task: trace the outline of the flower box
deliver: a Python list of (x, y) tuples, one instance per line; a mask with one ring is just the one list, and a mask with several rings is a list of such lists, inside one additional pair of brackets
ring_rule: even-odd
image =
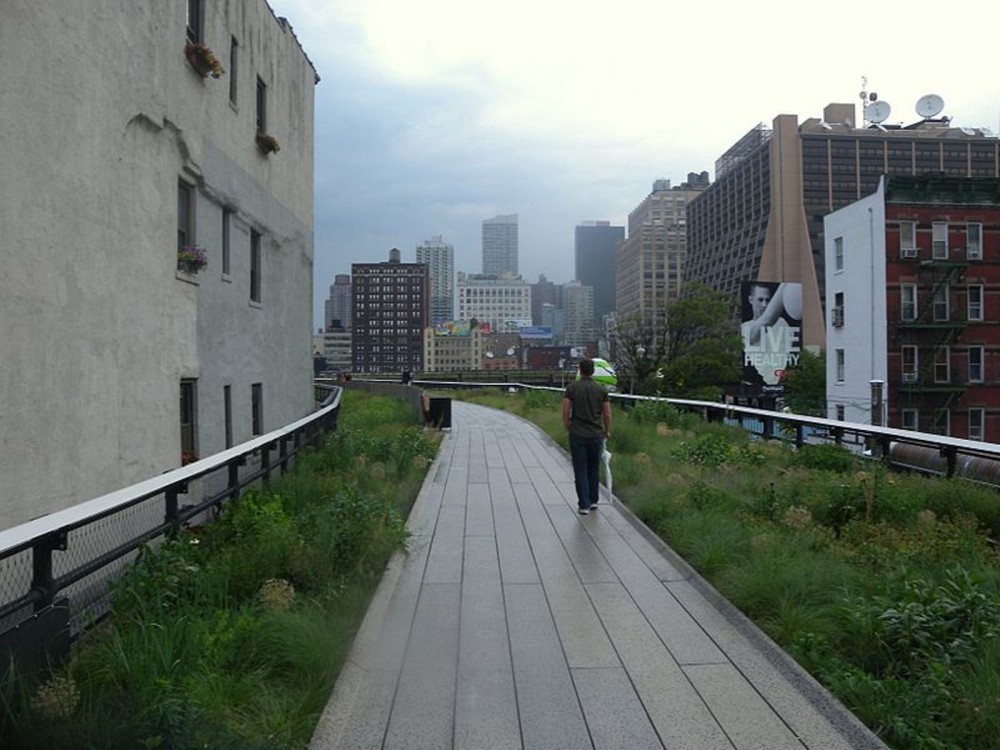
[(208, 263), (206, 250), (196, 245), (185, 246), (178, 250), (177, 263), (177, 269), (185, 273), (193, 274), (206, 267)]
[(203, 78), (210, 75), (214, 78), (219, 78), (225, 72), (220, 62), (206, 45), (199, 43), (188, 43), (185, 48), (185, 54), (190, 64)]
[(280, 150), (280, 146), (274, 136), (266, 133), (258, 133), (256, 137), (256, 143), (258, 147), (263, 154), (276, 153)]

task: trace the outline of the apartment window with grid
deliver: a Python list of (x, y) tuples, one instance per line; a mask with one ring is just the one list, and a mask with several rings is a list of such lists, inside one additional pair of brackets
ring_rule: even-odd
[(832, 325), (837, 328), (844, 327), (844, 316), (845, 312), (844, 307), (844, 292), (836, 292), (834, 296), (834, 304), (832, 310)]
[(196, 44), (202, 42), (203, 38), (203, 23), (204, 13), (203, 0), (188, 0), (187, 5), (186, 30), (187, 40), (192, 44)]
[(264, 428), (263, 416), (262, 387), (262, 383), (255, 383), (251, 385), (252, 404), (251, 402), (252, 434), (256, 436), (263, 434)]
[(181, 180), (178, 185), (178, 206), (177, 210), (178, 228), (178, 235), (177, 250), (179, 251), (188, 245), (194, 244), (194, 204), (192, 187)]
[(836, 381), (840, 383), (845, 381), (845, 349), (835, 349), (835, 361)]
[(180, 384), (180, 443), (182, 464), (197, 456), (197, 420), (196, 379), (181, 379)]
[(251, 229), (250, 266), (250, 301), (257, 303), (261, 303), (261, 234)]
[(223, 208), (222, 213), (222, 273), (228, 277), (231, 273), (231, 226), (233, 211), (228, 208)]
[(901, 417), (902, 429), (913, 431), (917, 431), (919, 423), (919, 412), (917, 409), (909, 408), (905, 408), (901, 410)]
[(902, 380), (904, 384), (912, 384), (917, 382), (918, 376), (918, 350), (916, 345), (905, 345), (901, 347), (902, 371)]
[(235, 37), (231, 37), (230, 48), (228, 73), (229, 77), (229, 95), (230, 103), (235, 106), (237, 102), (238, 87), (237, 83), (238, 79), (238, 67), (239, 45)]
[(968, 349), (968, 381), (978, 383), (984, 381), (984, 357), (985, 351), (983, 345), (971, 345)]
[(917, 253), (916, 242), (916, 222), (912, 221), (901, 221), (899, 227), (900, 249), (900, 253), (902, 257), (916, 257)]
[(969, 285), (967, 290), (968, 294), (967, 316), (969, 321), (982, 321), (984, 318), (983, 304), (984, 294), (984, 289), (983, 285)]
[(950, 346), (942, 346), (935, 351), (934, 358), (934, 369), (935, 383), (950, 383)]
[(949, 300), (949, 288), (947, 284), (942, 284), (934, 290), (933, 299), (933, 315), (934, 321), (941, 322), (950, 320)]
[(934, 433), (941, 435), (950, 436), (950, 410), (946, 408), (935, 410), (934, 417)]
[(968, 414), (968, 439), (982, 441), (984, 440), (985, 412), (985, 408), (970, 408)]
[(917, 286), (914, 284), (902, 284), (900, 288), (901, 290), (901, 321), (914, 321), (917, 317)]
[(982, 224), (977, 222), (971, 222), (967, 224), (966, 233), (966, 258), (970, 260), (978, 260), (982, 258)]
[(948, 231), (949, 226), (947, 222), (932, 222), (932, 257), (935, 259), (947, 260), (949, 256)]
[(267, 86), (260, 77), (257, 77), (256, 88), (256, 124), (258, 133), (267, 133)]
[(842, 271), (844, 268), (844, 262), (843, 237), (836, 237), (834, 240), (834, 271)]

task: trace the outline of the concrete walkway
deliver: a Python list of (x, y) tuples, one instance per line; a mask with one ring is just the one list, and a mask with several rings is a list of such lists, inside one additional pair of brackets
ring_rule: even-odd
[(568, 455), (533, 425), (504, 412), (455, 401), (451, 428), (408, 519), (412, 537), (407, 554), (393, 558), (311, 742), (311, 750), (556, 749), (782, 750), (884, 748), (882, 743), (618, 503), (609, 504), (603, 487), (598, 511), (578, 516)]

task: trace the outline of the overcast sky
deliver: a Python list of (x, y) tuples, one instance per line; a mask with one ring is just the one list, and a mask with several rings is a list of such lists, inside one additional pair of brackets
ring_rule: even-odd
[(1000, 78), (990, 32), (1000, 17), (997, 4), (979, 0), (933, 9), (895, 3), (848, 0), (836, 4), (703, 2), (685, 4), (650, 0), (506, 0), (502, 4), (468, 0), (269, 0), (276, 14), (287, 18), (322, 79), (315, 91), (315, 317), (317, 326), (335, 273), (350, 273), (351, 262), (386, 261), (390, 247), (399, 247), (404, 261), (414, 261), (416, 246), (438, 234), (455, 246), (457, 271), (481, 272), (481, 220), (500, 214), (519, 213), (520, 273), (531, 282), (541, 274), (560, 284), (574, 278), (574, 227), (583, 221), (605, 219), (621, 226), (658, 177), (681, 183), (689, 172), (714, 171), (714, 161), (750, 128), (781, 113), (816, 118), (830, 102), (860, 103), (862, 81), (893, 109), (886, 123), (914, 123), (916, 101), (928, 92), (940, 95), (955, 126), (1000, 128)]

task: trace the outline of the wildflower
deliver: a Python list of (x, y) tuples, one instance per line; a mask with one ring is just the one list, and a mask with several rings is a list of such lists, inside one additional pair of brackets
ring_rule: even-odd
[(294, 587), (287, 580), (281, 579), (269, 579), (263, 584), (258, 592), (258, 597), (267, 609), (275, 611), (285, 611), (290, 607), (295, 595)]
[(79, 691), (74, 681), (70, 677), (54, 676), (39, 687), (31, 702), (32, 709), (46, 718), (63, 718), (71, 716), (77, 709), (81, 700)]
[(783, 518), (783, 523), (790, 528), (797, 529), (803, 529), (809, 526), (812, 521), (812, 516), (810, 511), (806, 508), (798, 506), (791, 506), (786, 511)]

